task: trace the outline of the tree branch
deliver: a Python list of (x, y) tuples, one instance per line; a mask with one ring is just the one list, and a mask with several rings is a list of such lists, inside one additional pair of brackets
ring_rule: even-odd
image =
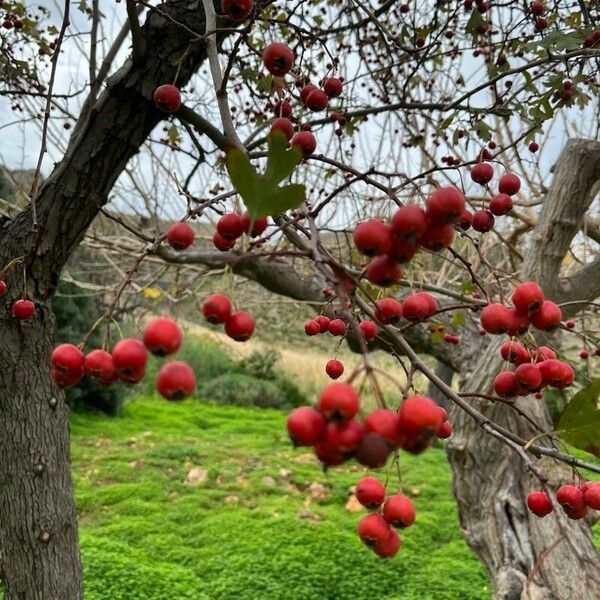
[(198, 131), (205, 134), (214, 142), (216, 146), (222, 150), (226, 150), (228, 143), (228, 139), (221, 131), (200, 115), (185, 105), (182, 105), (175, 115), (180, 119), (193, 126)]

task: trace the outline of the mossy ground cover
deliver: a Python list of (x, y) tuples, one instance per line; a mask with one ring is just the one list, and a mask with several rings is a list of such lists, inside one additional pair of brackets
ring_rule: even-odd
[[(450, 473), (441, 447), (417, 457), (402, 455), (403, 485), (414, 498), (418, 513), (416, 525), (402, 533), (403, 547), (397, 558), (383, 562), (361, 546), (353, 530), (362, 513), (345, 510), (349, 490), (363, 471), (351, 464), (324, 474), (305, 449), (293, 450), (285, 436), (283, 412), (208, 404), (197, 399), (174, 405), (146, 395), (129, 401), (121, 418), (76, 413), (72, 418), (73, 466), (88, 600), (172, 600), (192, 598), (200, 600), (314, 600), (376, 599), (387, 600), (479, 600), (491, 597), (485, 572), (461, 538), (450, 488)], [(185, 480), (195, 466), (206, 480), (192, 484)]]

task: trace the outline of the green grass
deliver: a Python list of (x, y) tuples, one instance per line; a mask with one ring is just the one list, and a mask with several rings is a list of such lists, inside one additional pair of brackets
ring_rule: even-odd
[[(397, 558), (382, 562), (361, 545), (354, 531), (361, 514), (344, 509), (349, 489), (363, 472), (353, 463), (324, 474), (304, 449), (294, 451), (285, 437), (284, 415), (278, 411), (205, 404), (194, 400), (175, 405), (151, 398), (138, 398), (126, 405), (123, 418), (81, 414), (72, 416), (73, 467), (80, 524), (87, 600), (174, 600), (192, 598), (200, 600), (314, 600), (357, 600), (375, 598), (383, 600), (482, 600), (491, 597), (486, 573), (461, 538), (450, 488), (450, 474), (442, 449), (433, 449), (418, 457), (402, 455), (403, 481), (407, 491), (413, 494), (418, 513), (416, 525), (401, 533), (403, 546)], [(197, 487), (185, 483), (187, 473), (197, 465), (207, 470), (207, 479)], [(332, 488), (326, 499), (312, 499), (307, 488), (314, 481)]]

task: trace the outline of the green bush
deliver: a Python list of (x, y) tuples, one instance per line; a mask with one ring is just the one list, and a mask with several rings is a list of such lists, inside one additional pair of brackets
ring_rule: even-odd
[(200, 382), (197, 393), (201, 396), (219, 403), (241, 406), (253, 406), (263, 408), (292, 408), (303, 403), (302, 396), (291, 382), (281, 385), (276, 381), (263, 380), (241, 373), (234, 373), (223, 374), (215, 379)]

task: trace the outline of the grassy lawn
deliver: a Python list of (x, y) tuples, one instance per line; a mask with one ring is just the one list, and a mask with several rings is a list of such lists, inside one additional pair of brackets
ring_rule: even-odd
[[(460, 536), (454, 503), (450, 491), (450, 474), (442, 449), (434, 449), (419, 457), (402, 456), (405, 491), (413, 496), (418, 511), (417, 524), (402, 533), (403, 547), (398, 557), (384, 562), (362, 547), (354, 531), (361, 513), (345, 509), (349, 488), (360, 476), (363, 469), (351, 464), (324, 474), (306, 450), (293, 450), (284, 433), (284, 415), (281, 411), (211, 405), (194, 399), (175, 405), (148, 396), (135, 398), (126, 406), (123, 418), (76, 414), (72, 418), (73, 463), (88, 600), (264, 599), (269, 600), (359, 599), (416, 600), (481, 600), (491, 597), (486, 575)], [(187, 476), (196, 467), (202, 481), (186, 482)]]

